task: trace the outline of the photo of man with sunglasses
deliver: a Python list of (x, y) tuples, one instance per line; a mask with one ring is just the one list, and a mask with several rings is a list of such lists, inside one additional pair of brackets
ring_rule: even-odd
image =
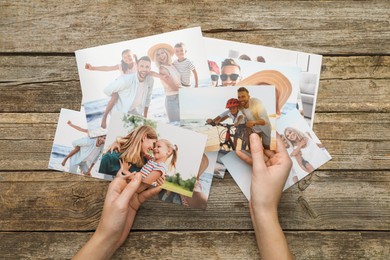
[(222, 86), (235, 86), (241, 79), (241, 69), (239, 65), (232, 59), (231, 58), (227, 58), (222, 62), (221, 67), (221, 72), (220, 77), (222, 84)]

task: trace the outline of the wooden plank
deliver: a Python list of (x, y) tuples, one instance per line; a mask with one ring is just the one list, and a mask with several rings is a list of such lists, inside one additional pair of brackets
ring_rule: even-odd
[[(0, 76), (1, 82), (12, 82), (19, 85), (29, 83), (68, 81), (78, 82), (79, 78), (74, 55), (26, 55), (5, 55), (0, 56)], [(385, 79), (390, 77), (390, 56), (350, 56), (346, 57), (332, 56), (324, 56), (322, 65), (321, 79), (335, 80), (360, 79)]]
[(319, 88), (316, 106), (316, 111), (321, 112), (345, 112), (349, 111), (358, 112), (390, 112), (390, 94), (389, 81), (385, 79), (381, 80), (363, 79), (357, 79), (355, 80), (324, 80), (320, 82), (320, 88)]
[(0, 104), (2, 112), (59, 112), (61, 108), (65, 108), (77, 110), (80, 110), (82, 96), (80, 87), (78, 82), (74, 81), (73, 82), (65, 81), (58, 81), (56, 82), (27, 82), (19, 84), (7, 83), (0, 83), (0, 90), (2, 94), (0, 97)]
[(368, 79), (379, 78), (377, 79), (389, 78), (390, 74), (390, 56), (357, 56), (339, 57), (323, 56), (323, 63), (320, 79)]
[[(250, 231), (243, 232), (227, 231), (217, 231), (213, 232), (133, 232), (122, 246), (118, 250), (112, 259), (148, 259), (158, 254), (158, 259), (206, 259), (260, 259), (254, 233)], [(390, 253), (390, 237), (388, 232), (325, 232), (285, 232), (291, 250), (296, 259), (385, 259)], [(89, 238), (93, 233), (53, 232), (28, 233), (22, 232), (15, 233), (1, 232), (0, 254), (6, 259), (44, 259), (70, 259)]]
[[(390, 226), (390, 171), (317, 171), (283, 193), (279, 209), (279, 215), (282, 227), (287, 230), (379, 230), (388, 231)], [(65, 230), (82, 231), (87, 231), (95, 228), (99, 220), (108, 182), (59, 172), (0, 172), (0, 231), (61, 231)], [(228, 174), (223, 180), (214, 179), (211, 190), (207, 210), (194, 210), (156, 200), (151, 200), (143, 204), (134, 225), (135, 230), (244, 230), (253, 229), (249, 213), (248, 202), (232, 178)]]
[(127, 40), (164, 32), (201, 25), (205, 36), (227, 39), (309, 52), (346, 54), (350, 53), (373, 54), (389, 53), (388, 45), (390, 38), (388, 26), (390, 4), (387, 0), (373, 1), (265, 1), (249, 3), (243, 0), (218, 2), (205, 0), (195, 2), (167, 1), (133, 2), (114, 2), (106, 1), (97, 3), (90, 1), (78, 3), (69, 0), (61, 1), (61, 5), (41, 0), (36, 1), (10, 2), (0, 2), (1, 13), (0, 52), (41, 52), (48, 53), (72, 52), (77, 49)]

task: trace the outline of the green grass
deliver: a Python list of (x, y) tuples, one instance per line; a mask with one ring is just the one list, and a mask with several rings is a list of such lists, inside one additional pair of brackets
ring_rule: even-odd
[(185, 189), (178, 185), (174, 183), (171, 183), (166, 181), (161, 187), (161, 188), (181, 194), (188, 197), (192, 197), (192, 192)]

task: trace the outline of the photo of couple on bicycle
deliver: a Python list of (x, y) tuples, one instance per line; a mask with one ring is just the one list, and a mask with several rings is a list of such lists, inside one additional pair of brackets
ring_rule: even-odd
[[(207, 134), (209, 136), (206, 150), (223, 150), (227, 151), (236, 150), (249, 150), (249, 135), (256, 132), (262, 139), (264, 147), (268, 149), (274, 150), (276, 146), (276, 136), (275, 129), (276, 113), (275, 88), (272, 86), (258, 86), (238, 87), (232, 86), (228, 88), (220, 88), (198, 89), (197, 92), (186, 89), (181, 92), (182, 126)], [(196, 104), (196, 109), (193, 105)]]

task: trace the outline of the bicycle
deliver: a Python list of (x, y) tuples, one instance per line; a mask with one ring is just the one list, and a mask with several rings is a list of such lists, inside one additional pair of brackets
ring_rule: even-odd
[(219, 138), (220, 144), (219, 142), (220, 149), (225, 151), (236, 150), (236, 148), (234, 145), (234, 141), (233, 141), (235, 130), (234, 132), (235, 127), (234, 124), (220, 123), (215, 124), (217, 123), (211, 122), (213, 123), (205, 123), (211, 125), (211, 126), (222, 126), (223, 128), (220, 132), (218, 127), (217, 128), (217, 130)]

